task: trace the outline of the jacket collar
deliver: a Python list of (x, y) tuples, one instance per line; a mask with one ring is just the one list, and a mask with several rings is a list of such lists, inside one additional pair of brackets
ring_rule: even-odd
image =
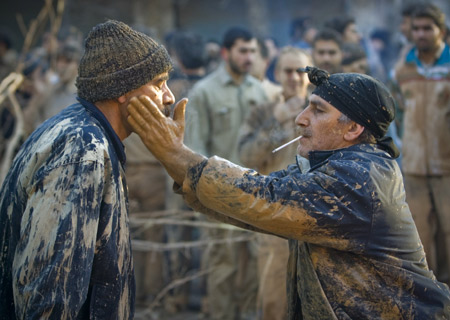
[[(226, 69), (226, 66), (224, 62), (218, 67), (217, 71), (218, 75), (220, 81), (224, 86), (229, 85), (239, 86), (233, 79)], [(241, 85), (251, 85), (250, 75), (249, 74), (245, 75), (245, 76)]]
[(100, 124), (106, 132), (106, 136), (108, 140), (112, 145), (119, 160), (123, 168), (125, 168), (126, 158), (125, 149), (123, 144), (119, 137), (114, 130), (107, 119), (99, 109), (95, 105), (90, 102), (79, 97), (77, 99), (85, 108)]
[[(317, 151), (313, 151), (309, 152), (310, 171), (314, 170), (326, 163), (330, 157), (337, 155), (336, 158), (343, 157), (344, 153), (351, 152), (363, 152), (367, 153), (380, 152), (384, 152), (375, 144), (357, 144), (349, 147), (338, 149), (333, 150)], [(388, 153), (385, 154), (388, 155)]]

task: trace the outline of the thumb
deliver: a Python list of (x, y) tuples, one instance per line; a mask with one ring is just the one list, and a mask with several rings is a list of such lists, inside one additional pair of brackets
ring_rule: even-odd
[(186, 98), (181, 99), (176, 105), (174, 109), (174, 113), (173, 120), (176, 122), (181, 122), (183, 125), (184, 127), (185, 115), (185, 110), (188, 99)]

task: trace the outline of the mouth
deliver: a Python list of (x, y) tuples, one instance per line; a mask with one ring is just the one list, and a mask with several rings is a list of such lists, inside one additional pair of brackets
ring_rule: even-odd
[(168, 117), (172, 114), (171, 113), (170, 107), (166, 106), (160, 111), (167, 117)]

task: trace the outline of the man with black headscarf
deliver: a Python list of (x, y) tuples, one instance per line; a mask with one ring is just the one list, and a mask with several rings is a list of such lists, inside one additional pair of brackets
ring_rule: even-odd
[(428, 267), (418, 233), (407, 204), (400, 170), (395, 159), (398, 152), (391, 139), (385, 137), (389, 124), (394, 118), (394, 100), (384, 85), (371, 77), (359, 74), (330, 74), (317, 68), (307, 68), (309, 79), (316, 87), (309, 99), (309, 106), (295, 118), (302, 136), (298, 146), (298, 153), (310, 161), (305, 167), (299, 157), (296, 164), (290, 165), (287, 169), (266, 175), (236, 165), (218, 157), (206, 158), (193, 152), (183, 145), (184, 116), (185, 100), (177, 105), (173, 119), (166, 117), (148, 97), (134, 98), (128, 107), (131, 116), (127, 119), (147, 146), (163, 164), (175, 181), (174, 189), (182, 193), (187, 203), (195, 209), (222, 221), (255, 231), (269, 233), (289, 239), (290, 249), (287, 284), (288, 290), (288, 319), (448, 319), (450, 315), (450, 293), (447, 285), (438, 282)]

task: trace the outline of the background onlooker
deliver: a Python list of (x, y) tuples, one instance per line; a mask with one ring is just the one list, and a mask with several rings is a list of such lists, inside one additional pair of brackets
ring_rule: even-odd
[(404, 113), (403, 118), (402, 167), (406, 192), (406, 198), (415, 221), (423, 244), (429, 265), (440, 281), (450, 283), (450, 199), (447, 194), (450, 187), (450, 133), (448, 116), (450, 112), (450, 48), (444, 41), (445, 29), (445, 16), (441, 9), (430, 3), (416, 5), (411, 17), (412, 38), (415, 45), (398, 64), (395, 70), (394, 79), (399, 89), (398, 104)]
[(315, 66), (321, 69), (325, 70), (330, 73), (338, 73), (342, 71), (342, 61), (343, 57), (342, 46), (342, 42), (341, 37), (339, 33), (332, 29), (323, 29), (318, 32), (313, 41), (312, 54), (313, 61)]

